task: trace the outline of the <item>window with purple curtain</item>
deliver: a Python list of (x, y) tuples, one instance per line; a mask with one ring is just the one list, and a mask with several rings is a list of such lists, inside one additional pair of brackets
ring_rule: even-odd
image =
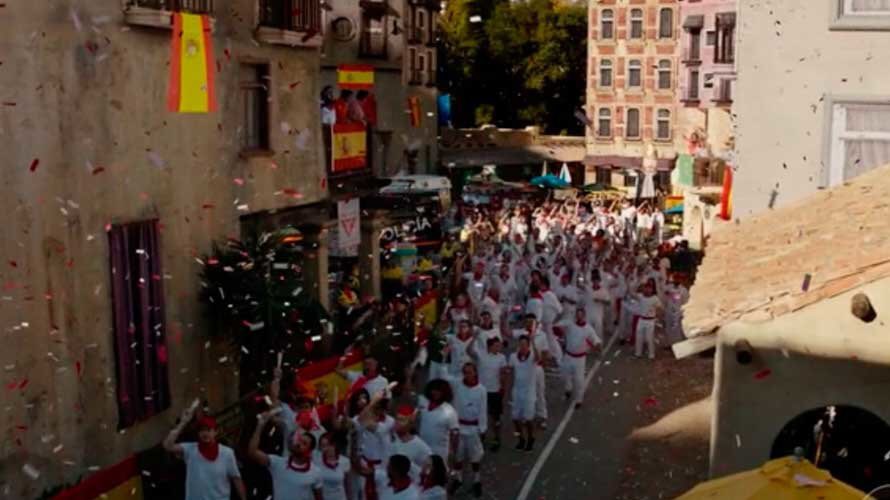
[(159, 413), (170, 406), (170, 399), (164, 317), (162, 277), (158, 220), (152, 220), (112, 226), (109, 232), (113, 324), (119, 415), (119, 428), (125, 428)]

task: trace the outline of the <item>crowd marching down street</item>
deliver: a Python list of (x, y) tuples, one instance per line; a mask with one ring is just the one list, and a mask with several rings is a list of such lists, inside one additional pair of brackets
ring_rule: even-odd
[[(373, 356), (364, 356), (363, 372), (337, 371), (351, 383), (345, 410), (320, 419), (313, 400), (281, 388), (282, 372), (278, 367), (268, 391), (269, 411), (261, 413), (246, 454), (253, 465), (268, 469), (274, 500), (346, 500), (446, 499), (459, 492), (481, 498), (486, 481), (479, 472), (486, 453), (525, 453), (536, 451), (536, 431), (548, 425), (546, 390), (563, 391), (568, 405), (583, 406), (587, 360), (600, 354), (605, 339), (631, 345), (637, 359), (654, 359), (657, 347), (665, 348), (682, 339), (681, 307), (688, 298), (692, 257), (683, 241), (664, 241), (664, 214), (645, 203), (638, 207), (627, 201), (610, 204), (544, 200), (538, 203), (518, 202), (496, 209), (463, 206), (451, 210), (445, 218), (451, 234), (436, 257), (449, 298), (438, 331), (420, 344), (415, 361), (405, 368), (405, 385), (424, 382), (422, 393), (416, 397), (385, 377)], [(186, 462), (186, 500), (228, 500), (233, 490), (242, 499), (257, 498), (248, 479), (242, 480), (233, 450), (218, 443), (215, 420), (201, 416), (197, 443), (177, 442), (185, 424), (193, 419), (195, 408), (189, 408), (164, 442), (165, 448)], [(266, 437), (273, 421), (280, 430), (280, 454), (270, 453)], [(504, 419), (512, 422), (513, 439), (502, 446)], [(561, 387), (548, 387), (546, 373), (562, 377)]]

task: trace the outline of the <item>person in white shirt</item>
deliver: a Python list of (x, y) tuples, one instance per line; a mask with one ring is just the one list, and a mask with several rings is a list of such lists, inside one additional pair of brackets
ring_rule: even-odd
[[(563, 307), (558, 297), (549, 287), (549, 281), (545, 276), (544, 281), (544, 286), (541, 291), (543, 303), (543, 312), (541, 317), (539, 317), (541, 327), (546, 334), (549, 345), (549, 353), (558, 364), (562, 358), (562, 350), (557, 339), (553, 331), (553, 326), (556, 322), (558, 317), (562, 314)], [(546, 409), (544, 417), (546, 421)]]
[(395, 424), (395, 420), (385, 412), (390, 399), (389, 388), (387, 387), (375, 394), (359, 415), (353, 418), (353, 422), (357, 431), (356, 441), (358, 445), (356, 469), (366, 478), (359, 486), (359, 496), (362, 497), (367, 494), (369, 475), (365, 472), (381, 469), (386, 459), (390, 455), (391, 433)]
[(448, 482), (448, 473), (444, 461), (441, 457), (434, 455), (430, 465), (424, 473), (421, 480), (421, 488), (419, 500), (448, 500), (447, 486)]
[(562, 307), (561, 313), (556, 321), (570, 321), (572, 313), (580, 300), (578, 287), (573, 283), (570, 272), (567, 268), (560, 277), (559, 285), (553, 289), (556, 294)]
[(507, 359), (501, 351), (503, 343), (500, 338), (495, 337), (487, 339), (485, 351), (474, 348), (470, 353), (476, 361), (479, 371), (479, 378), (487, 393), (487, 405), (489, 425), (494, 435), (490, 451), (497, 452), (501, 445), (501, 419), (503, 412), (503, 390), (507, 373)]
[(602, 341), (594, 329), (586, 322), (586, 311), (584, 307), (576, 307), (575, 322), (563, 322), (558, 325), (564, 330), (566, 343), (565, 356), (562, 364), (566, 390), (566, 398), (572, 400), (576, 408), (580, 408), (583, 398), (583, 390), (587, 356), (591, 349), (602, 345)]
[(689, 299), (689, 291), (676, 276), (668, 282), (665, 291), (665, 305), (664, 309), (665, 323), (665, 331), (668, 341), (672, 345), (685, 339), (683, 331), (682, 322), (683, 314), (682, 307)]
[(477, 498), (482, 496), (482, 487), (480, 474), (481, 462), (484, 452), (481, 436), (487, 431), (487, 397), (486, 388), (480, 384), (477, 367), (473, 362), (467, 362), (463, 368), (463, 380), (452, 382), (455, 396), (455, 408), (457, 412), (460, 426), (459, 433), (459, 442), (454, 467), (455, 479), (452, 485), (452, 494), (461, 487), (463, 467), (469, 461), (473, 474), (473, 480), (472, 491)]
[(458, 330), (456, 335), (446, 335), (447, 344), (445, 350), (449, 357), (450, 361), (448, 367), (450, 377), (460, 377), (463, 364), (470, 360), (468, 352), (469, 347), (475, 340), (471, 326), (469, 321), (462, 320), (458, 326)]
[(376, 493), (371, 497), (380, 500), (419, 500), (420, 491), (412, 479), (412, 464), (409, 458), (402, 455), (391, 455), (388, 460), (386, 470), (378, 469), (374, 471), (374, 478), (376, 485)]
[(421, 469), (427, 468), (433, 455), (431, 448), (418, 436), (414, 434), (414, 427), (417, 411), (409, 405), (400, 405), (396, 412), (395, 423), (390, 449), (390, 453), (394, 455), (404, 455), (408, 457), (414, 465)]
[(315, 446), (315, 439), (311, 434), (298, 432), (292, 437), (290, 454), (287, 458), (275, 455), (269, 455), (259, 449), (260, 438), (266, 423), (271, 419), (271, 413), (267, 412), (258, 416), (257, 426), (250, 440), (248, 448), (248, 456), (256, 463), (269, 469), (273, 486), (273, 500), (323, 500), (323, 485), (320, 471), (318, 466), (314, 466), (311, 459), (313, 450)]
[(495, 325), (491, 314), (487, 311), (483, 311), (481, 315), (481, 320), (479, 325), (475, 327), (475, 331), (474, 334), (476, 338), (475, 342), (470, 347), (478, 352), (484, 351), (487, 347), (489, 339), (495, 338), (500, 339), (502, 338), (501, 330)]
[(654, 334), (656, 314), (661, 305), (660, 300), (655, 293), (655, 286), (653, 280), (649, 280), (643, 287), (642, 295), (638, 296), (634, 306), (637, 314), (637, 321), (635, 335), (635, 357), (641, 357), (643, 353), (643, 349), (644, 341), (648, 348), (650, 360), (655, 358)]
[(523, 334), (518, 337), (517, 351), (511, 355), (508, 364), (512, 387), (511, 396), (511, 414), (515, 429), (518, 436), (518, 441), (515, 448), (519, 450), (532, 451), (534, 444), (534, 419), (535, 415), (537, 355), (531, 347), (531, 340), (528, 335)]
[(499, 273), (491, 278), (491, 288), (496, 288), (499, 292), (499, 303), (506, 309), (510, 311), (517, 305), (521, 303), (517, 287), (517, 279), (511, 273), (511, 268), (509, 264), (503, 263), (499, 269)]
[(327, 433), (320, 438), (318, 447), (320, 451), (319, 458), (316, 464), (320, 473), (322, 484), (322, 491), (324, 500), (347, 500), (352, 498), (349, 472), (351, 471), (350, 460), (345, 456), (339, 455), (333, 434)]
[(450, 327), (453, 332), (458, 331), (458, 326), (461, 321), (471, 321), (472, 309), (468, 296), (462, 293), (457, 295), (453, 303), (447, 306), (442, 318), (443, 326)]
[(231, 448), (219, 444), (217, 440), (217, 427), (214, 419), (206, 416), (198, 420), (198, 443), (175, 443), (186, 425), (190, 423), (194, 415), (194, 407), (184, 411), (177, 426), (172, 429), (163, 443), (165, 449), (186, 463), (186, 477), (185, 500), (230, 500), (232, 485), (241, 500), (247, 500), (246, 490), (237, 466), (234, 452)]
[(529, 313), (525, 318), (525, 329), (513, 333), (514, 338), (524, 335), (528, 336), (532, 344), (531, 345), (536, 354), (535, 365), (535, 376), (534, 380), (535, 390), (535, 417), (541, 427), (546, 429), (547, 425), (548, 416), (546, 396), (546, 374), (544, 368), (545, 364), (554, 362), (550, 350), (550, 343), (547, 335), (540, 327), (536, 317)]
[(497, 329), (500, 329), (500, 325), (504, 315), (504, 310), (500, 300), (500, 291), (494, 288), (489, 288), (478, 309), (480, 320), (483, 313), (487, 312), (491, 318), (492, 322)]
[(591, 272), (591, 280), (582, 287), (583, 305), (586, 309), (586, 315), (588, 322), (602, 338), (606, 335), (605, 321), (607, 309), (611, 306), (612, 298), (609, 292), (602, 285), (599, 272), (595, 270)]
[(427, 383), (423, 396), (419, 398), (418, 407), (418, 424), (419, 436), (431, 449), (434, 455), (438, 455), (447, 461), (451, 459), (452, 453), (456, 451), (459, 437), (459, 422), (457, 413), (451, 404), (453, 393), (451, 386), (445, 379), (435, 379)]
[(485, 265), (484, 262), (480, 262), (474, 266), (474, 271), (465, 275), (466, 279), (468, 280), (467, 293), (474, 308), (480, 307), (484, 296), (485, 298), (487, 281), (484, 273), (485, 269)]
[(376, 358), (370, 356), (366, 356), (363, 361), (363, 372), (349, 371), (345, 370), (343, 364), (346, 357), (341, 357), (336, 368), (336, 372), (341, 376), (347, 379), (351, 384), (349, 391), (350, 395), (364, 388), (372, 397), (377, 394), (385, 390), (388, 386), (389, 382), (379, 371), (379, 364)]
[(664, 240), (664, 234), (665, 218), (664, 213), (660, 210), (656, 210), (652, 216), (652, 226), (653, 234), (655, 238), (658, 245), (662, 244)]

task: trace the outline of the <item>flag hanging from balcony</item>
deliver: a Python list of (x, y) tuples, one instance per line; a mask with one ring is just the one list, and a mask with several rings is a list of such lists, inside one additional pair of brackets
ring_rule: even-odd
[(411, 126), (415, 128), (420, 127), (421, 121), (421, 115), (420, 100), (418, 96), (413, 96), (408, 98), (408, 108)]
[(723, 186), (721, 195), (720, 216), (723, 220), (730, 220), (732, 216), (732, 195), (733, 173), (732, 167), (728, 164), (725, 165), (724, 172)]
[(370, 65), (340, 65), (338, 68), (338, 75), (337, 79), (338, 85), (341, 89), (362, 90), (372, 89), (374, 86), (374, 68)]
[(206, 113), (216, 111), (214, 76), (215, 67), (213, 53), (210, 22), (208, 16), (176, 12), (173, 15), (173, 29), (170, 66), (171, 70), (168, 91), (168, 110), (173, 112), (188, 113)]
[(332, 173), (341, 173), (364, 168), (367, 163), (367, 136), (364, 124), (360, 123), (338, 123), (333, 126), (332, 157)]

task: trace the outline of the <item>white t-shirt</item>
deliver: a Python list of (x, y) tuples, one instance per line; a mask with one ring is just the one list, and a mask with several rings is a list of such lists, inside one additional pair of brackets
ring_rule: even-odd
[(231, 478), (241, 478), (233, 450), (223, 445), (219, 445), (219, 453), (215, 461), (208, 461), (200, 452), (197, 443), (180, 443), (183, 450), (183, 459), (186, 465), (186, 500), (229, 500), (231, 493)]
[(429, 410), (429, 402), (425, 397), (421, 397), (418, 402), (419, 426), (419, 434), (421, 438), (431, 449), (433, 453), (447, 460), (449, 456), (450, 432), (459, 430), (459, 423), (457, 413), (450, 403), (444, 402), (433, 410)]
[(314, 491), (322, 489), (322, 480), (318, 466), (309, 462), (307, 471), (299, 471), (289, 467), (289, 459), (275, 455), (267, 455), (269, 462), (268, 468), (272, 477), (273, 489), (273, 500), (315, 500)]
[(493, 338), (502, 339), (500, 330), (495, 324), (491, 328), (487, 329), (481, 326), (476, 326), (476, 344), (474, 348), (477, 353), (487, 349), (487, 341)]
[[(369, 396), (373, 398), (377, 393), (388, 387), (389, 382), (386, 378), (379, 374), (375, 377), (367, 380), (364, 384), (362, 388), (368, 392)], [(354, 383), (363, 376), (363, 373), (354, 371), (347, 372), (350, 383)]]
[(571, 323), (564, 323), (560, 325), (564, 328), (565, 334), (565, 350), (569, 355), (577, 357), (588, 354), (589, 348), (588, 343), (594, 345), (600, 345), (602, 342), (592, 326), (586, 323), (580, 327), (576, 322)]
[(508, 362), (508, 366), (513, 369), (514, 378), (513, 381), (513, 392), (515, 400), (517, 394), (534, 394), (536, 389), (535, 380), (536, 366), (533, 355), (530, 352), (528, 358), (522, 361), (517, 353), (512, 353)]
[(456, 335), (449, 335), (446, 337), (450, 348), (450, 360), (449, 370), (452, 375), (456, 376), (462, 372), (463, 367), (466, 362), (470, 361), (470, 357), (468, 351), (470, 344), (473, 340), (472, 335), (463, 340)]
[(545, 324), (553, 324), (558, 316), (562, 313), (563, 307), (555, 293), (550, 290), (543, 293), (543, 316), (540, 321)]
[(319, 472), (323, 487), (323, 498), (326, 500), (347, 500), (344, 483), (344, 479), (351, 468), (349, 459), (344, 456), (339, 456), (336, 464), (333, 468), (321, 459), (315, 464)]
[(448, 500), (447, 492), (445, 488), (441, 486), (437, 486), (427, 489), (423, 489), (420, 493), (419, 500)]
[(451, 385), (454, 389), (455, 405), (459, 420), (460, 432), (463, 435), (469, 435), (485, 433), (487, 429), (487, 396), (486, 389), (483, 385), (478, 383), (472, 387), (467, 386), (463, 381), (456, 381)]
[(655, 295), (648, 297), (642, 295), (637, 298), (636, 305), (636, 312), (643, 318), (650, 318), (654, 319), (657, 311), (657, 308), (660, 304), (660, 299)]
[(530, 297), (527, 302), (525, 309), (525, 314), (533, 314), (538, 321), (540, 321), (543, 319), (544, 311), (544, 301), (540, 298)]
[(358, 431), (358, 436), (359, 450), (361, 457), (376, 462), (382, 463), (387, 459), (389, 455), (390, 434), (396, 421), (389, 415), (385, 415), (384, 420), (378, 422), (373, 431), (361, 424), (358, 416), (352, 417)]
[(408, 441), (404, 441), (394, 434), (392, 440), (390, 447), (390, 455), (403, 455), (407, 457), (417, 466), (423, 468), (429, 462), (432, 455), (432, 450), (420, 437), (413, 435)]
[(487, 392), (493, 393), (501, 391), (501, 377), (500, 379), (501, 370), (508, 364), (505, 355), (501, 353), (495, 354), (491, 354), (486, 350), (477, 351), (477, 361), (480, 383), (485, 387)]

